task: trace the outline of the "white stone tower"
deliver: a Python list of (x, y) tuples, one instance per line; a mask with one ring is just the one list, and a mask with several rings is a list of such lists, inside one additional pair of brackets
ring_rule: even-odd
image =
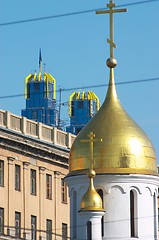
[(145, 133), (137, 124), (126, 112), (121, 105), (116, 92), (114, 77), (114, 69), (117, 64), (113, 50), (115, 46), (113, 38), (113, 13), (118, 12), (124, 12), (126, 9), (114, 9), (115, 5), (111, 0), (107, 6), (110, 10), (100, 11), (96, 13), (110, 13), (110, 39), (107, 40), (110, 45), (110, 57), (107, 61), (107, 65), (110, 70), (110, 77), (108, 91), (104, 103), (98, 112), (90, 122), (84, 127), (75, 140), (70, 151), (69, 166), (69, 173), (66, 177), (66, 181), (69, 187), (71, 206), (71, 239), (86, 240), (94, 239), (90, 234), (90, 224), (93, 226), (95, 217), (94, 210), (89, 209), (89, 216), (87, 213), (87, 220), (83, 222), (83, 216), (80, 211), (82, 202), (89, 185), (87, 174), (90, 167), (90, 163), (91, 155), (89, 149), (89, 144), (83, 141), (89, 136), (92, 131), (95, 135), (96, 139), (102, 139), (102, 142), (94, 141), (93, 155), (94, 169), (96, 173), (94, 180), (94, 185), (96, 190), (100, 195), (103, 202), (103, 207), (105, 211), (104, 215), (101, 219), (101, 223), (99, 227), (101, 231), (102, 239), (126, 240), (137, 239), (153, 240), (158, 238), (157, 198), (157, 194), (159, 185), (159, 177), (157, 171), (157, 165), (155, 153), (153, 146)]

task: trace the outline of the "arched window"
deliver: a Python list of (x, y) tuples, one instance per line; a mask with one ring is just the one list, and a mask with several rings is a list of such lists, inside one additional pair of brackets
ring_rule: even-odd
[[(103, 190), (102, 189), (98, 189), (96, 190), (100, 196), (102, 200), (102, 207), (104, 208), (103, 194)], [(104, 235), (104, 216), (102, 216), (101, 221), (101, 226), (102, 238)]]
[(135, 216), (134, 211), (134, 194), (132, 190), (130, 192), (130, 221), (131, 233), (131, 237), (135, 237), (135, 217), (134, 214)]
[(73, 193), (73, 239), (76, 239), (76, 235), (77, 221), (77, 195), (75, 190)]
[(137, 219), (138, 221), (137, 216), (137, 195), (136, 191), (131, 190), (130, 193), (130, 235), (133, 239), (133, 237), (137, 237), (137, 221), (138, 223)]
[(157, 198), (155, 193), (154, 192), (153, 198), (153, 202), (154, 216), (154, 239), (157, 239), (157, 219), (158, 221), (157, 216)]
[(87, 223), (87, 240), (92, 240), (92, 223), (93, 222), (89, 221)]

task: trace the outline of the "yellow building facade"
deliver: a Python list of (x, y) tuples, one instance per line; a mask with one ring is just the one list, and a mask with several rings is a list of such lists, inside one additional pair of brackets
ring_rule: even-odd
[(0, 111), (0, 239), (20, 238), (36, 240), (37, 239), (44, 239), (49, 240), (54, 239), (58, 240), (67, 239), (69, 236), (69, 204), (67, 187), (63, 180), (64, 176), (68, 173), (68, 158), (69, 150), (75, 136), (57, 129), (12, 114), (4, 111)]

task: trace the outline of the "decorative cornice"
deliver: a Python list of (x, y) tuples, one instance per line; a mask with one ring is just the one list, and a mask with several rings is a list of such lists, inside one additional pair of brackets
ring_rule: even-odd
[(54, 163), (56, 165), (61, 166), (67, 169), (68, 167), (68, 162), (69, 150), (67, 149), (62, 149), (61, 147), (55, 146), (52, 144), (47, 143), (39, 140), (38, 139), (30, 138), (27, 136), (23, 135), (10, 131), (4, 129), (0, 129), (0, 147), (8, 150), (14, 152), (30, 157), (32, 157), (35, 159), (39, 159), (39, 157), (41, 161), (50, 162)]

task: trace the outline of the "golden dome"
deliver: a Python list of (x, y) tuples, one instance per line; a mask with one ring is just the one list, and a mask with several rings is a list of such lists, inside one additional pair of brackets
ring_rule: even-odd
[(90, 177), (90, 182), (89, 187), (87, 191), (84, 195), (81, 201), (81, 207), (80, 211), (103, 211), (102, 204), (102, 200), (100, 196), (97, 192), (94, 187), (93, 181), (93, 177), (94, 178), (96, 174), (94, 170), (90, 170), (87, 175), (88, 175), (89, 179)]
[(77, 136), (74, 142), (70, 151), (69, 164), (69, 175), (79, 175), (87, 173), (90, 165), (90, 161), (89, 144), (80, 140), (86, 139), (89, 133), (93, 132), (98, 139), (102, 138), (102, 142), (94, 142), (94, 151), (93, 155), (94, 163), (94, 169), (97, 174), (146, 174), (157, 175), (157, 169), (155, 152), (153, 147), (149, 139), (142, 129), (138, 126), (136, 122), (128, 115), (121, 105), (119, 100), (117, 97), (114, 80), (114, 73), (112, 67), (110, 70), (110, 80), (108, 90), (105, 101), (100, 109), (97, 113), (80, 132)]

